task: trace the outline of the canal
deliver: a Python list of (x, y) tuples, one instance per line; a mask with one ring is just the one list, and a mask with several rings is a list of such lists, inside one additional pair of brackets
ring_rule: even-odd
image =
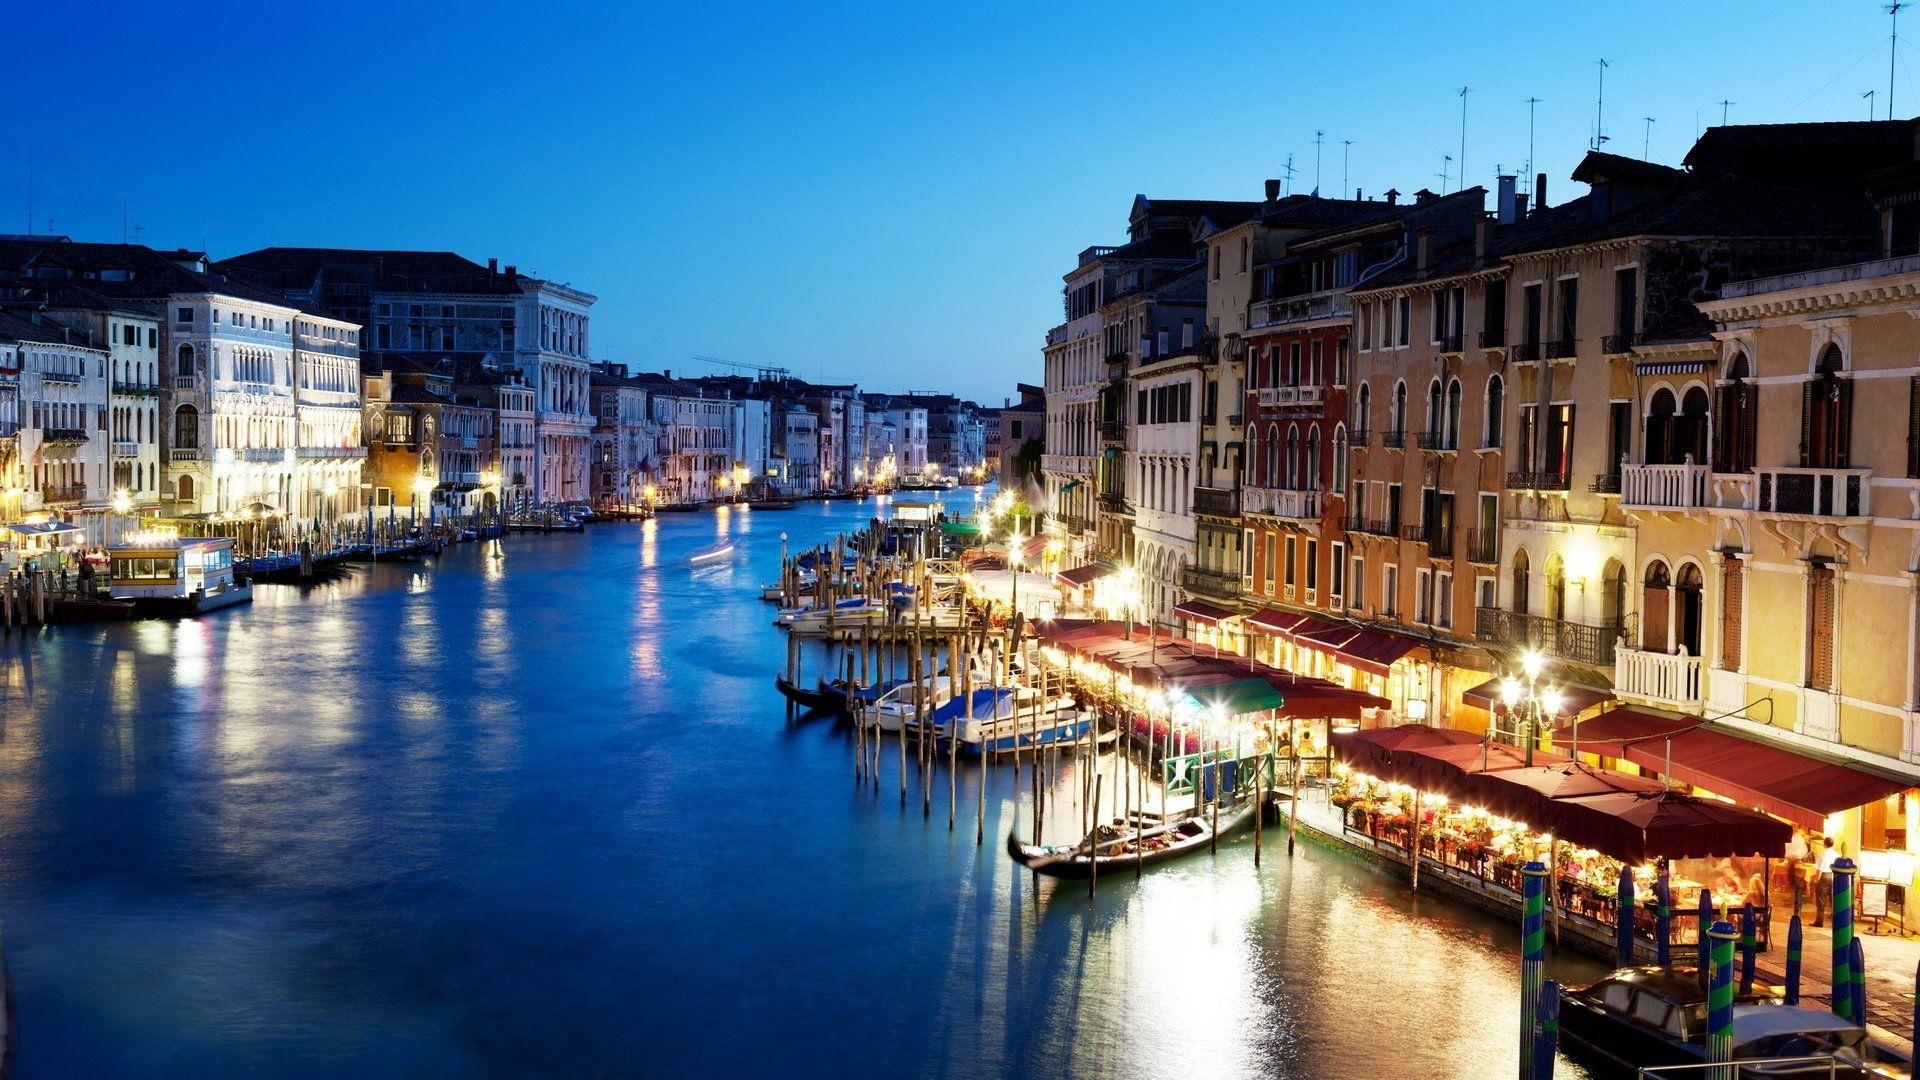
[[(1101, 887), (1100, 895), (1015, 873), (1000, 848), (1017, 794), (1009, 769), (990, 772), (985, 849), (974, 846), (975, 768), (961, 768), (958, 830), (948, 832), (944, 773), (928, 820), (917, 790), (903, 811), (891, 752), (878, 791), (855, 786), (848, 738), (825, 722), (789, 726), (769, 681), (785, 650), (752, 586), (775, 575), (783, 529), (800, 545), (860, 524), (872, 508), (843, 502), (779, 513), (691, 514), (458, 548), (433, 564), (368, 567), (309, 590), (263, 585), (253, 606), (199, 620), (76, 627), (0, 640), (0, 921), (18, 1006), (21, 1076), (485, 1075), (735, 1075), (770, 1065), (789, 1075), (1512, 1076), (1517, 1040), (1517, 928), (1408, 891), (1403, 883), (1307, 843), (1289, 861), (1280, 842), (1256, 872), (1248, 843)], [(725, 532), (739, 544), (733, 561), (695, 569), (687, 557)], [(1596, 966), (1568, 959), (1560, 973), (1590, 976)]]

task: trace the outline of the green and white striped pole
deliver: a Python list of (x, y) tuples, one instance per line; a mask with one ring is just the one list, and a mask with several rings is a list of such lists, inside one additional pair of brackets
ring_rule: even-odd
[(1742, 993), (1749, 993), (1754, 982), (1757, 953), (1757, 936), (1754, 906), (1749, 902), (1743, 906), (1740, 923), (1740, 964), (1739, 985)]
[(1705, 932), (1710, 944), (1710, 964), (1706, 1050), (1706, 1063), (1722, 1067), (1707, 1070), (1711, 1080), (1733, 1080), (1735, 1070), (1730, 1064), (1733, 1050), (1734, 946), (1738, 934), (1732, 924), (1719, 919)]
[(1519, 1063), (1521, 1080), (1535, 1080), (1536, 1034), (1544, 978), (1545, 902), (1547, 868), (1536, 859), (1522, 866), (1523, 891), (1522, 945), (1520, 1050)]
[[(1790, 919), (1787, 938), (1784, 1005), (1794, 1006), (1799, 1004), (1802, 971), (1803, 925), (1800, 915), (1796, 913)], [(1916, 1009), (1920, 1011), (1920, 999), (1916, 1000)], [(1916, 977), (1920, 980), (1920, 970)]]
[(1832, 868), (1832, 1010), (1837, 1016), (1858, 1022), (1860, 1018), (1853, 1015), (1852, 974), (1853, 908), (1855, 865), (1852, 860), (1842, 857), (1835, 861)]

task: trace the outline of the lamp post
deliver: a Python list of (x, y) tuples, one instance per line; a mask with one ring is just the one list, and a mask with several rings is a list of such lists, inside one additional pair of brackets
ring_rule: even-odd
[(126, 533), (126, 523), (124, 519), (132, 511), (132, 501), (130, 493), (126, 489), (122, 488), (116, 491), (112, 499), (112, 508), (114, 513), (119, 519), (118, 540), (124, 540)]
[(1017, 615), (1019, 611), (1018, 598), (1018, 587), (1021, 575), (1021, 566), (1024, 555), (1017, 519), (1015, 519), (1009, 536), (1007, 562), (1012, 575), (1012, 611)]
[(1135, 608), (1138, 598), (1137, 571), (1131, 566), (1126, 566), (1116, 576), (1112, 587), (1114, 598), (1121, 608), (1124, 621), (1123, 640), (1130, 641)]
[(435, 486), (434, 481), (423, 474), (416, 479), (413, 485), (413, 496), (410, 502), (410, 509), (413, 526), (418, 527), (418, 504), (421, 498), (429, 495)]
[(1532, 767), (1535, 747), (1544, 721), (1559, 714), (1564, 701), (1562, 693), (1554, 687), (1539, 685), (1543, 667), (1543, 659), (1537, 651), (1529, 649), (1521, 657), (1521, 668), (1525, 681), (1511, 676), (1504, 678), (1500, 687), (1500, 698), (1509, 715), (1524, 718), (1516, 725), (1515, 736), (1520, 739), (1523, 728), (1525, 732), (1525, 764)]

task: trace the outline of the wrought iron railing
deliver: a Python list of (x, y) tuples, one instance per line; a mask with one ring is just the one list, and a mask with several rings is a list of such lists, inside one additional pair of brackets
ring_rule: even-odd
[(1614, 664), (1616, 647), (1622, 639), (1624, 628), (1618, 625), (1588, 624), (1495, 608), (1476, 608), (1476, 636), (1482, 640), (1510, 648), (1531, 648), (1553, 657), (1597, 667), (1610, 667)]
[(1511, 489), (1541, 491), (1566, 491), (1569, 487), (1569, 474), (1562, 472), (1537, 472), (1519, 471), (1508, 473), (1506, 486)]

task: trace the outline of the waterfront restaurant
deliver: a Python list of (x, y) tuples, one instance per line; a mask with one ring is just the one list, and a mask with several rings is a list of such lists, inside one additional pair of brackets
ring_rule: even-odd
[(1521, 865), (1538, 858), (1550, 868), (1549, 901), (1575, 934), (1605, 948), (1616, 925), (1622, 867), (1631, 869), (1636, 934), (1649, 944), (1657, 930), (1657, 883), (1664, 872), (1673, 917), (1668, 932), (1672, 944), (1696, 943), (1702, 893), (1717, 910), (1737, 912), (1752, 903), (1761, 944), (1770, 941), (1769, 870), (1783, 859), (1792, 826), (1766, 814), (1672, 789), (1664, 782), (1538, 750), (1530, 752), (1457, 730), (1410, 725), (1335, 734), (1341, 760), (1329, 798), (1343, 839), (1409, 866), (1415, 849), (1426, 878), (1492, 907), (1518, 905)]

